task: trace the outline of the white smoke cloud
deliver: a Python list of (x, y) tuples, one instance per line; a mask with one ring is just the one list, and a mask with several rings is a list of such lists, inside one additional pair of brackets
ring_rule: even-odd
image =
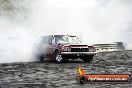
[(32, 58), (32, 49), (35, 39), (35, 37), (28, 31), (28, 27), (27, 27), (24, 25), (20, 25), (20, 23), (15, 23), (15, 21), (10, 20), (3, 16), (0, 20), (0, 56), (1, 60), (0, 58), (0, 63), (4, 63), (17, 62), (25, 62), (34, 61), (36, 60)]
[(29, 15), (31, 15), (30, 12), (30, 6), (27, 6), (31, 3), (27, 3), (27, 0), (22, 0), (24, 1), (18, 0), (0, 0), (0, 59), (1, 57), (0, 62), (1, 63), (18, 62), (25, 62), (32, 61), (36, 60), (32, 58), (32, 49), (35, 39), (34, 35), (29, 31), (30, 27), (29, 28), (29, 23), (31, 19)]
[[(0, 56), (1, 60), (0, 58), (0, 63), (18, 62), (27, 62), (36, 60), (32, 58), (32, 49), (34, 41), (34, 39), (35, 39), (33, 35), (26, 31), (21, 27), (20, 28), (15, 26), (14, 28), (12, 25), (9, 25), (11, 24), (5, 25), (8, 23), (4, 23), (3, 31), (1, 31), (0, 36)], [(13, 27), (14, 29), (12, 30)], [(7, 29), (6, 27), (7, 25)], [(4, 30), (5, 28), (5, 32)]]
[(127, 38), (128, 34), (130, 37), (131, 35), (127, 33), (128, 30), (131, 31), (132, 11), (131, 13), (132, 7), (131, 3), (132, 4), (130, 0), (124, 0), (126, 1), (120, 0), (111, 0), (107, 1), (103, 0), (58, 0), (47, 0), (43, 1), (41, 0), (37, 0), (34, 5), (35, 11), (33, 8), (34, 15), (35, 29), (36, 27), (37, 31), (36, 33), (41, 34), (82, 34), (84, 42), (91, 43), (108, 43), (120, 41), (127, 43), (128, 43), (129, 46), (132, 43), (130, 39)]

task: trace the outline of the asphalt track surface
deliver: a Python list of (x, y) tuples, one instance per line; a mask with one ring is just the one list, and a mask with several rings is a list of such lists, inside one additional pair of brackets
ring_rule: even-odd
[(94, 57), (93, 61), (89, 63), (85, 63), (82, 61), (81, 60), (77, 61), (72, 61), (64, 63), (59, 64), (55, 63), (48, 62), (42, 63), (36, 62), (18, 63), (4, 63), (0, 64), (0, 88), (132, 88), (132, 82), (128, 83), (116, 84), (108, 83), (91, 83), (82, 85), (78, 85), (75, 78), (76, 78), (76, 68), (78, 64), (80, 64), (84, 67), (87, 68), (87, 72), (90, 74), (132, 74), (132, 51), (127, 51), (123, 52), (109, 52), (99, 53)]

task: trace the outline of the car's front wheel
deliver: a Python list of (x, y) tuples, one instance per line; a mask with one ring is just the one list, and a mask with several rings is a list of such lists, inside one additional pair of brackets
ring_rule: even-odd
[(61, 55), (56, 51), (55, 50), (53, 57), (54, 61), (55, 61), (59, 63), (63, 62), (63, 59)]

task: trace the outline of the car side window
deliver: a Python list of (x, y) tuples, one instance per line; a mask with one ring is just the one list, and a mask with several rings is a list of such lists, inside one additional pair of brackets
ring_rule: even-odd
[(47, 36), (47, 38), (46, 41), (47, 39), (47, 44), (52, 44), (52, 39), (50, 35), (48, 38)]
[(45, 44), (48, 44), (48, 37), (45, 37)]
[(42, 44), (52, 44), (52, 40), (53, 38), (49, 36), (45, 37), (43, 37), (41, 43)]
[(43, 37), (42, 40), (41, 44), (42, 42), (42, 44), (46, 44), (46, 37)]

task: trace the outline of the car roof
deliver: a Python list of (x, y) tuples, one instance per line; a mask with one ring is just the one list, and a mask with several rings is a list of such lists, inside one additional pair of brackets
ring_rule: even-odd
[(76, 37), (75, 35), (64, 35), (60, 34), (62, 35), (56, 34), (54, 35), (46, 35), (41, 37), (43, 37), (54, 36), (65, 36)]
[(52, 35), (55, 36), (68, 36), (75, 37), (77, 36), (71, 35)]

